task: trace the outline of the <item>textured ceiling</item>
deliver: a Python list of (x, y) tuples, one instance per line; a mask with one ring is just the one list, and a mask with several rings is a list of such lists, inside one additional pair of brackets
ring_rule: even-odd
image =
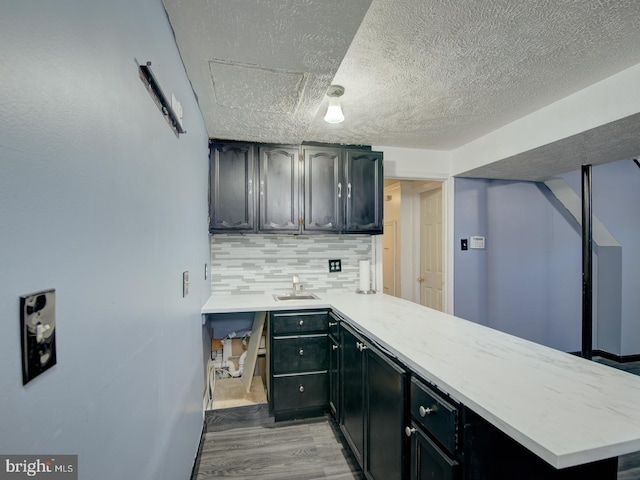
[(372, 0), (207, 0), (164, 0), (165, 5), (187, 73), (197, 96), (209, 136), (217, 138), (299, 144), (304, 140), (309, 126)]
[(510, 180), (544, 181), (552, 176), (580, 169), (585, 164), (597, 165), (613, 161), (635, 157), (640, 153), (640, 113), (565, 138), (550, 144), (541, 146), (533, 149), (466, 172), (460, 176), (472, 178), (484, 178)]
[(589, 1), (543, 0), (495, 0), (487, 1), (431, 0), (374, 0), (334, 80), (345, 87), (344, 112), (347, 119), (339, 129), (328, 128), (317, 115), (307, 135), (309, 140), (334, 141), (438, 149), (450, 149), (466, 143), (576, 91), (640, 62), (640, 0)]
[[(311, 141), (451, 150), (640, 62), (640, 0), (361, 0), (164, 0), (185, 66), (199, 100), (210, 137), (288, 143)], [(326, 89), (332, 82), (346, 87), (342, 100), (346, 121), (333, 126), (322, 121), (327, 102)]]

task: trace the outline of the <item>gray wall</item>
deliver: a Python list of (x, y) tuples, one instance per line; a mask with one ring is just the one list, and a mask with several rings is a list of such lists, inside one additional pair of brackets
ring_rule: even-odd
[[(581, 344), (581, 242), (579, 233), (561, 216), (534, 183), (467, 179), (457, 178), (455, 182), (454, 270), (455, 300), (455, 315), (565, 351), (579, 351)], [(593, 345), (619, 355), (640, 354), (640, 276), (640, 250), (637, 246), (640, 235), (640, 170), (630, 159), (593, 167), (593, 195), (594, 213), (622, 245), (621, 310), (621, 322), (607, 322), (606, 314), (598, 319), (597, 331), (600, 343)], [(472, 235), (486, 236), (486, 250), (460, 251), (460, 238), (468, 238)], [(610, 287), (612, 280), (606, 268), (610, 263), (596, 255), (596, 263), (602, 269), (600, 280)], [(580, 196), (580, 171), (562, 176)], [(620, 317), (619, 311), (611, 311), (611, 317)]]
[[(456, 243), (454, 257), (455, 315), (561, 350), (571, 351), (580, 350), (581, 260), (579, 236), (549, 203), (534, 183), (462, 179), (456, 179), (454, 239)], [(460, 251), (460, 238), (468, 238), (473, 235), (486, 236), (486, 249)]]
[[(207, 136), (160, 0), (89, 2), (82, 0), (4, 2), (0, 19), (0, 246), (0, 451), (4, 454), (78, 454), (80, 477), (94, 480), (124, 478), (173, 480), (189, 476), (201, 432), (203, 383), (201, 308), (211, 289), (202, 272), (209, 258), (207, 228)], [(26, 385), (22, 386), (19, 321), (19, 295), (54, 287), (57, 293), (57, 365)], [(183, 105), (188, 134), (176, 139), (139, 79), (136, 62), (150, 61), (166, 94), (174, 92)], [(182, 299), (181, 274), (191, 270), (191, 295)]]

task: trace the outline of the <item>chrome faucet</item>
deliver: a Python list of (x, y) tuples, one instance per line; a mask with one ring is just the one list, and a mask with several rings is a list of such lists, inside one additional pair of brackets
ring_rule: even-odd
[(299, 277), (298, 275), (293, 275), (293, 292), (294, 294), (303, 290), (304, 289), (304, 285), (300, 282)]

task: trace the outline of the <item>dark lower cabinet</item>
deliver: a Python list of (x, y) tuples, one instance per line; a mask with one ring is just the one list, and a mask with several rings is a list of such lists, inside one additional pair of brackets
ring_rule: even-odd
[(321, 415), (327, 410), (329, 398), (329, 347), (328, 326), (329, 316), (327, 310), (307, 310), (305, 311), (293, 311), (271, 312), (269, 317), (267, 363), (269, 373), (268, 386), (269, 405), (276, 421), (303, 418)]
[(420, 430), (418, 425), (412, 422), (411, 429), (413, 429), (411, 437), (411, 467), (410, 478), (413, 480), (455, 480), (459, 478), (459, 463), (449, 457), (426, 435)]
[(341, 338), (340, 345), (342, 370), (340, 382), (341, 388), (341, 416), (340, 427), (352, 451), (361, 467), (363, 467), (364, 453), (364, 423), (365, 419), (364, 402), (364, 364), (361, 347), (363, 339), (355, 334), (349, 329), (343, 325), (341, 329)]
[(329, 353), (329, 407), (334, 419), (339, 420), (340, 410), (340, 392), (339, 388), (340, 384), (340, 344), (339, 339), (331, 335), (329, 337), (330, 350)]
[(340, 427), (368, 480), (400, 480), (405, 478), (405, 463), (403, 459), (406, 441), (403, 432), (405, 413), (404, 403), (406, 372), (349, 327), (342, 325), (340, 341), (342, 371), (341, 384), (341, 418)]
[(379, 480), (400, 480), (405, 478), (403, 456), (405, 449), (405, 438), (403, 428), (405, 411), (404, 406), (404, 396), (406, 372), (374, 348), (370, 347), (366, 351), (365, 387), (366, 417), (365, 430), (366, 434), (365, 449), (365, 473), (368, 478)]

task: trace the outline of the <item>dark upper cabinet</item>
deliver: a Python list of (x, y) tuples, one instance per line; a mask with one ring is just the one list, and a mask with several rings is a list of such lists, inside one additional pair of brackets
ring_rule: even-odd
[(344, 230), (344, 216), (343, 199), (346, 195), (346, 188), (343, 184), (344, 178), (342, 155), (339, 149), (304, 148), (304, 231), (310, 231), (339, 232)]
[(209, 227), (211, 232), (226, 232), (231, 231), (242, 232), (255, 230), (255, 203), (254, 152), (252, 144), (238, 143), (212, 143), (210, 149), (210, 223)]
[(382, 234), (383, 156), (382, 152), (373, 152), (369, 150), (330, 148), (304, 148), (305, 167), (304, 192), (304, 230), (308, 232), (322, 231), (331, 232)]
[(346, 180), (347, 184), (346, 207), (346, 231), (353, 233), (382, 233), (383, 228), (382, 223), (383, 168), (383, 154), (379, 152), (352, 150), (346, 150)]
[(382, 153), (364, 149), (305, 146), (301, 147), (229, 142), (210, 142), (210, 233), (234, 232), (243, 233), (257, 232), (288, 233), (359, 233), (382, 234), (382, 194), (383, 186)]
[(296, 232), (300, 230), (299, 197), (299, 184), (300, 180), (299, 165), (299, 150), (295, 147), (261, 145), (258, 150), (259, 154), (258, 198), (259, 210), (259, 224), (258, 229), (263, 232)]

